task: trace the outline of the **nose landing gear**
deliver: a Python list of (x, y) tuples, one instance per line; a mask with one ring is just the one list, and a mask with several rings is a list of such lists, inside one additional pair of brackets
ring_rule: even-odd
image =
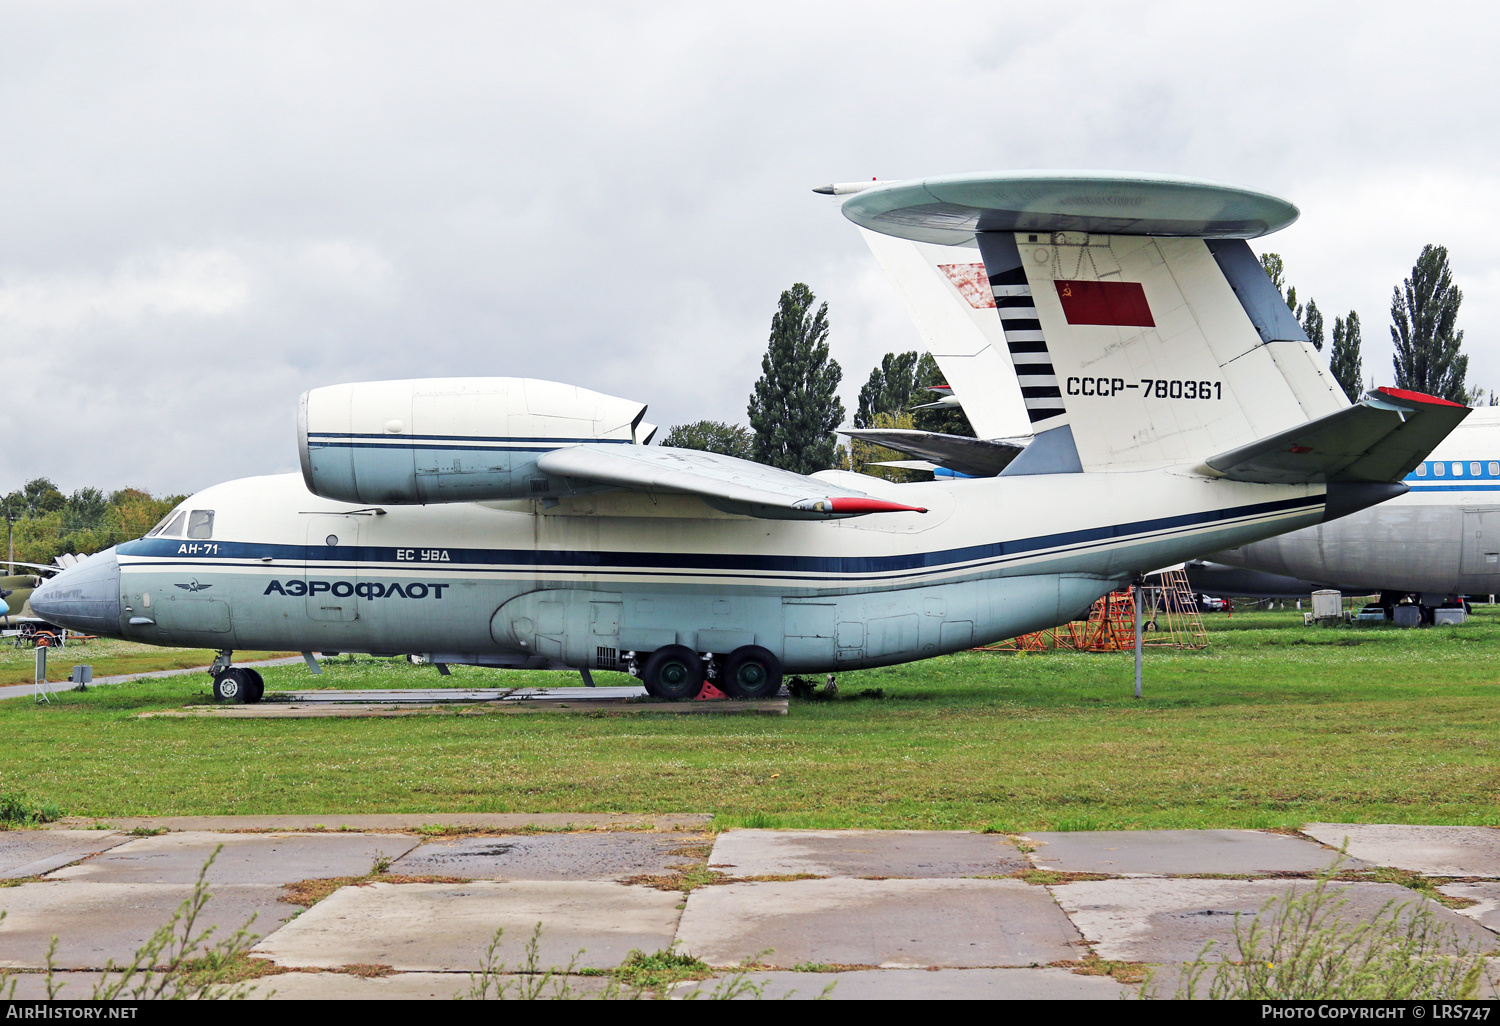
[(263, 677), (254, 669), (242, 667), (231, 667), (232, 650), (221, 650), (216, 655), (216, 659), (209, 671), (213, 677), (213, 690), (215, 698), (222, 701), (250, 704), (261, 702), (264, 691)]

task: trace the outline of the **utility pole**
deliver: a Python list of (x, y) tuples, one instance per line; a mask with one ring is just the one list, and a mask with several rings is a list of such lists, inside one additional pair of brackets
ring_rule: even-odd
[(13, 529), (14, 520), (9, 503), (8, 496), (5, 501), (5, 516), (7, 524), (8, 570), (9, 575), (15, 575), (14, 562)]

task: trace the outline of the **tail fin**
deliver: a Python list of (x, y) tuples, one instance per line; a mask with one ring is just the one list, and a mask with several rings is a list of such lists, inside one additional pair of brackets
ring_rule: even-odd
[(1068, 430), (1083, 469), (1194, 461), (1346, 408), (1349, 404), (1244, 241), (1057, 233), (980, 233), (978, 240), (1034, 431)]
[(903, 299), (925, 345), (962, 402), (965, 414), (980, 439), (999, 439), (1031, 434), (1031, 429), (1010, 362), (983, 265), (976, 249), (917, 243), (864, 229), (860, 232)]
[[(845, 201), (844, 213), (865, 228), (918, 242), (958, 248), (977, 241), (997, 316), (1037, 440), (1004, 473), (1010, 474), (1158, 466), (1201, 461), (1350, 406), (1244, 240), (1284, 226), (1297, 212), (1283, 201), (1221, 184), (1166, 177), (1036, 172), (962, 176), (871, 188)], [(950, 380), (969, 410), (974, 401), (965, 382)]]

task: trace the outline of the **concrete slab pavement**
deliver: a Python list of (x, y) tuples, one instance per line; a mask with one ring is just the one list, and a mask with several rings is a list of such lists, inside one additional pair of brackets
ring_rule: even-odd
[(389, 872), (408, 875), (441, 875), (483, 879), (542, 880), (610, 880), (645, 874), (667, 874), (671, 866), (698, 859), (671, 853), (689, 844), (707, 845), (704, 836), (680, 833), (564, 833), (475, 837), (430, 841), (413, 849), (394, 862)]
[[(58, 988), (56, 1000), (77, 1001), (90, 999), (95, 985), (103, 974), (91, 972), (54, 972), (53, 981)], [(46, 1000), (48, 993), (45, 973), (15, 973), (11, 978), (15, 983), (14, 997), (18, 1000)], [(7, 982), (7, 995), (9, 986)]]
[[(76, 883), (43, 881), (0, 889), (0, 908), (8, 913), (0, 932), (0, 966), (41, 968), (52, 936), (60, 938), (54, 964), (68, 969), (99, 969), (111, 958), (116, 964), (127, 963), (157, 929), (167, 923), (193, 890), (191, 885), (147, 883)], [(249, 931), (261, 935), (271, 934), (298, 911), (297, 907), (280, 901), (283, 889), (275, 885), (216, 886), (194, 929), (196, 934), (209, 925), (215, 928), (210, 944), (231, 935), (255, 915)]]
[[(1327, 868), (1338, 854), (1304, 838), (1255, 830), (1149, 830), (1145, 831), (1033, 832), (1025, 836), (1038, 847), (1030, 856), (1036, 867), (1066, 872), (1093, 873), (1121, 876), (1139, 875), (1256, 874), (1281, 873), (1312, 874)], [(1356, 859), (1346, 859), (1342, 868), (1363, 869), (1367, 864)]]
[(47, 873), (93, 854), (110, 849), (129, 840), (129, 835), (121, 832), (101, 830), (0, 830), (0, 879), (15, 879)]
[(1348, 853), (1375, 865), (1404, 869), (1432, 876), (1465, 876), (1500, 877), (1500, 829), (1480, 826), (1454, 826), (1335, 824), (1318, 823), (1305, 826), (1303, 832), (1337, 849), (1348, 839)]
[(1081, 938), (1045, 889), (1012, 880), (869, 880), (843, 879), (754, 882), (699, 888), (690, 893), (677, 934), (681, 949), (715, 966), (732, 966), (749, 959), (785, 968), (808, 962), (875, 965), (894, 968), (937, 966), (1024, 966), (1083, 957)]
[[(1234, 931), (1237, 914), (1246, 929), (1267, 902), (1312, 887), (1311, 882), (1190, 879), (1135, 879), (1078, 882), (1050, 887), (1061, 907), (1101, 959), (1176, 964), (1197, 959), (1207, 941), (1216, 942), (1208, 957), (1215, 960), (1225, 951), (1235, 952)], [(1348, 921), (1372, 919), (1387, 902), (1428, 907), (1440, 924), (1452, 928), (1459, 938), (1492, 949), (1496, 938), (1474, 922), (1395, 884), (1354, 883), (1339, 886), (1340, 897), (1347, 901), (1340, 914)]]
[(217, 889), (226, 884), (256, 884), (281, 885), (305, 879), (368, 874), (377, 858), (396, 859), (418, 845), (417, 839), (408, 835), (390, 834), (337, 833), (324, 835), (292, 834), (229, 834), (189, 831), (133, 839), (100, 855), (52, 874), (52, 879), (93, 883), (195, 883), (202, 868), (217, 847), (223, 846), (209, 870), (207, 881)]
[[(762, 988), (759, 996), (766, 1000), (816, 1000), (826, 994), (828, 1000), (1119, 1000), (1123, 993), (1134, 991), (1105, 976), (1084, 976), (1062, 968), (1016, 969), (870, 970), (836, 973), (790, 972), (756, 972), (745, 975), (744, 981)], [(679, 985), (672, 990), (672, 998), (709, 997), (725, 977)]]
[[(251, 997), (266, 997), (272, 1000), (439, 1000), (470, 997), (473, 982), (467, 973), (410, 972), (380, 977), (366, 977), (345, 973), (326, 972), (322, 973), (292, 972), (257, 979), (259, 988)], [(583, 976), (555, 976), (544, 983), (517, 975), (503, 978), (507, 999), (516, 997), (521, 986), (539, 986), (541, 999), (598, 996), (612, 984), (608, 978)]]
[(1451, 896), (1471, 899), (1478, 903), (1466, 908), (1454, 910), (1460, 914), (1472, 919), (1491, 930), (1500, 933), (1500, 882), (1455, 882), (1438, 887), (1439, 892)]
[(961, 832), (854, 830), (814, 831), (736, 830), (719, 834), (709, 864), (736, 877), (805, 874), (829, 877), (879, 877), (931, 879), (1005, 875), (1031, 867), (1013, 841), (1003, 835)]
[[(221, 842), (206, 919), (224, 936), (256, 913), (257, 953), (295, 971), (258, 980), (258, 994), (359, 998), (445, 997), (467, 989), (498, 926), (506, 929), (498, 960), (518, 969), (533, 928), (541, 922), (540, 964), (561, 967), (583, 948), (579, 966), (614, 967), (633, 949), (687, 951), (723, 967), (757, 956), (778, 968), (807, 963), (882, 967), (833, 973), (757, 972), (769, 996), (815, 997), (835, 978), (834, 997), (1110, 997), (1122, 991), (1118, 983), (1045, 966), (1087, 957), (1162, 964), (1165, 982), (1210, 939), (1231, 945), (1236, 912), (1253, 916), (1274, 896), (1312, 886), (1311, 880), (1184, 878), (1171, 873), (1314, 873), (1333, 853), (1309, 840), (1252, 831), (1039, 833), (1029, 858), (1003, 835), (913, 831), (725, 831), (716, 837), (708, 863), (735, 877), (812, 875), (812, 879), (752, 880), (696, 888), (690, 895), (617, 881), (702, 859), (708, 815), (525, 814), (388, 815), (151, 818), (140, 825), (194, 828), (146, 838), (72, 829), (0, 832), (0, 872), (52, 864), (47, 880), (0, 889), (0, 966), (40, 967), (52, 934), (61, 937), (57, 964), (77, 971), (78, 998), (93, 990), (88, 970), (128, 959), (189, 895), (203, 861)], [(1467, 941), (1494, 950), (1500, 926), (1500, 879), (1453, 882), (1442, 890), (1479, 903), (1457, 913), (1394, 884), (1341, 884), (1348, 919), (1369, 919), (1387, 902), (1418, 903)], [(1482, 870), (1492, 833), (1479, 828), (1385, 827), (1363, 839), (1407, 867)], [(394, 858), (390, 873), (473, 878), (464, 884), (398, 884), (387, 881), (343, 888), (302, 913), (281, 899), (288, 881), (366, 874), (377, 857)], [(1107, 873), (1114, 878), (1042, 887), (999, 876), (1034, 863), (1042, 869)], [(415, 828), (436, 823), (489, 831), (481, 835), (418, 837)], [(370, 979), (338, 970), (351, 965), (390, 966), (398, 974)], [(30, 973), (18, 981), (27, 996), (42, 983)]]
[(633, 949), (654, 952), (670, 946), (677, 926), (681, 893), (607, 882), (578, 881), (474, 882), (467, 884), (376, 884), (341, 889), (259, 944), (254, 952), (283, 966), (328, 968), (357, 963), (387, 965), (403, 971), (474, 971), (480, 967), (497, 926), (505, 929), (501, 959), (513, 968), (523, 960), (525, 944), (538, 922), (544, 927), (539, 943), (541, 966), (565, 966), (577, 954), (579, 967), (614, 967)]

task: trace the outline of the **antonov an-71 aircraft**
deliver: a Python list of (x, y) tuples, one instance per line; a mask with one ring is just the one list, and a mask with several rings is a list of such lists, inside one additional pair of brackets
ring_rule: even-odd
[(628, 670), (662, 698), (695, 698), (708, 676), (734, 696), (775, 694), (784, 672), (821, 673), (911, 661), (1063, 623), (1143, 571), (1334, 519), (1406, 491), (1401, 481), (1469, 411), (1427, 396), (1383, 389), (1351, 407), (1301, 333), (1245, 241), (1288, 225), (1298, 212), (1283, 200), (1219, 183), (1165, 176), (1023, 171), (876, 184), (847, 198), (843, 213), (872, 232), (954, 247), (956, 263), (983, 262), (982, 288), (992, 297), (1036, 437), (994, 477), (902, 484), (835, 470), (804, 477), (725, 456), (643, 445), (643, 404), (549, 381), (497, 378), (390, 381), (317, 387), (300, 399), (301, 474), (230, 481), (194, 495), (145, 537), (96, 555), (59, 574), (31, 596), (37, 614), (67, 627), (152, 643), (218, 648), (215, 693), (254, 702), (262, 687), (253, 671), (228, 665), (233, 648), (420, 654), (439, 664)]

